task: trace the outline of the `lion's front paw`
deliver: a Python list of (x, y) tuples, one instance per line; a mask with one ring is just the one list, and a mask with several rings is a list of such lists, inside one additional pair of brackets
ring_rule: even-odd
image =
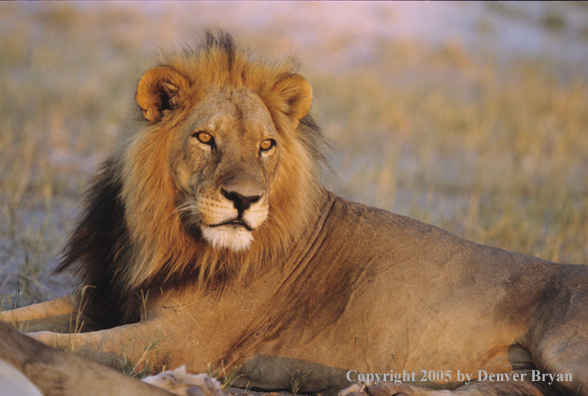
[(216, 379), (212, 378), (205, 374), (198, 374), (194, 375), (186, 373), (185, 365), (171, 371), (165, 371), (156, 375), (145, 377), (142, 381), (161, 388), (182, 396), (224, 396), (219, 383)]
[(416, 387), (411, 385), (403, 384), (397, 384), (390, 382), (380, 382), (376, 384), (369, 385), (364, 382), (358, 382), (348, 388), (341, 390), (338, 394), (338, 396), (399, 396), (403, 395), (418, 396), (449, 396), (454, 394), (453, 392), (445, 390), (440, 391)]

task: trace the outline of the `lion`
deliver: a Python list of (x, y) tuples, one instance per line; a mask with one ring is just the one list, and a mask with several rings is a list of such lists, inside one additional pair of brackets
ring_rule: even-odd
[[(137, 83), (137, 121), (124, 133), (113, 155), (102, 165), (86, 193), (82, 217), (66, 245), (59, 270), (74, 270), (85, 293), (2, 313), (0, 319), (16, 324), (47, 345), (62, 345), (73, 338), (79, 354), (116, 367), (123, 353), (129, 358), (173, 368), (185, 365), (189, 373), (240, 366), (236, 385), (263, 390), (291, 389), (293, 377), (301, 384), (299, 391), (330, 395), (359, 381), (364, 383), (343, 393), (360, 391), (378, 395), (409, 394), (450, 394), (563, 394), (588, 395), (588, 268), (583, 265), (564, 265), (471, 242), (436, 227), (397, 214), (345, 200), (326, 190), (320, 180), (326, 169), (326, 139), (310, 114), (313, 88), (298, 72), (298, 62), (291, 57), (276, 61), (253, 57), (226, 32), (207, 33), (200, 45), (180, 51), (164, 50), (153, 68), (147, 70)], [(70, 317), (79, 311), (84, 321), (82, 331), (71, 334)]]

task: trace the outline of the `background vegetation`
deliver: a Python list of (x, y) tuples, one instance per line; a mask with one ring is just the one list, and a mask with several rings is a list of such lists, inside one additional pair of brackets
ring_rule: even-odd
[[(22, 305), (59, 296), (71, 289), (70, 277), (47, 275), (76, 216), (77, 201), (94, 169), (113, 147), (134, 99), (135, 85), (157, 48), (190, 44), (206, 25), (228, 27), (256, 53), (281, 56), (295, 51), (303, 61), (302, 72), (314, 86), (314, 113), (331, 140), (334, 176), (325, 181), (339, 195), (429, 222), (477, 242), (567, 263), (588, 263), (588, 22), (588, 9), (584, 5), (547, 3), (512, 6), (506, 3), (466, 5), (447, 4), (453, 17), (461, 15), (470, 28), (448, 35), (426, 28), (427, 21), (436, 21), (432, 3), (417, 18), (427, 35), (404, 36), (384, 27), (402, 26), (405, 6), (367, 3), (349, 11), (336, 4), (267, 5), (202, 3), (182, 5), (1, 3), (0, 8), (0, 287), (6, 305)], [(553, 51), (535, 49), (532, 42), (495, 42), (504, 26), (525, 26), (547, 38)]]

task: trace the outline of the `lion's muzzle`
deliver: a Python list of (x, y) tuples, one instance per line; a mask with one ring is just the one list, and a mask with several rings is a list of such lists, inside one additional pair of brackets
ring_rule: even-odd
[(269, 211), (267, 196), (259, 179), (248, 175), (250, 177), (226, 177), (217, 188), (216, 193), (211, 195), (201, 194), (198, 202), (197, 209), (202, 220), (201, 228), (204, 238), (215, 248), (227, 248), (234, 251), (240, 251), (248, 249), (253, 239), (253, 231), (259, 227), (267, 218)]

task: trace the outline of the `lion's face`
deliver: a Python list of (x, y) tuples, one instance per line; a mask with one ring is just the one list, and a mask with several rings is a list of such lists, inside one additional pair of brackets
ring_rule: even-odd
[[(311, 160), (297, 130), (300, 121), (309, 111), (312, 99), (312, 89), (304, 77), (289, 73), (277, 74), (271, 82), (260, 78), (268, 72), (244, 72), (236, 75), (252, 85), (234, 81), (235, 74), (229, 73), (232, 80), (223, 83), (213, 80), (201, 81), (198, 74), (188, 77), (169, 67), (156, 67), (147, 71), (140, 80), (137, 91), (137, 101), (149, 125), (144, 132), (134, 135), (126, 159), (127, 179), (123, 192), (128, 191), (126, 202), (127, 220), (131, 227), (131, 237), (138, 241), (148, 235), (147, 229), (156, 230), (169, 243), (185, 238), (174, 224), (167, 222), (172, 210), (178, 213), (189, 237), (204, 241), (214, 249), (228, 249), (233, 252), (247, 251), (252, 247), (252, 241), (281, 235), (288, 241), (298, 233), (302, 225), (300, 213), (312, 207), (311, 197), (306, 190), (290, 191), (314, 183)], [(211, 65), (210, 75), (218, 74), (219, 64)], [(143, 214), (149, 214), (154, 218), (142, 220)], [(168, 201), (172, 188), (173, 192), (172, 202)], [(163, 172), (169, 166), (169, 177)], [(177, 243), (171, 248), (181, 249)], [(148, 196), (142, 195), (138, 191), (145, 191)], [(166, 153), (164, 157), (155, 152)], [(146, 153), (153, 153), (146, 159)]]
[(204, 238), (215, 248), (228, 248), (234, 251), (246, 250), (254, 238), (254, 234), (267, 218), (269, 211), (272, 185), (274, 185), (280, 150), (280, 143), (270, 113), (258, 96), (246, 88), (235, 90), (214, 88), (209, 90), (190, 112), (184, 123), (176, 131), (178, 137), (172, 148), (171, 166), (174, 182), (179, 192), (176, 202), (187, 225), (199, 227)]

